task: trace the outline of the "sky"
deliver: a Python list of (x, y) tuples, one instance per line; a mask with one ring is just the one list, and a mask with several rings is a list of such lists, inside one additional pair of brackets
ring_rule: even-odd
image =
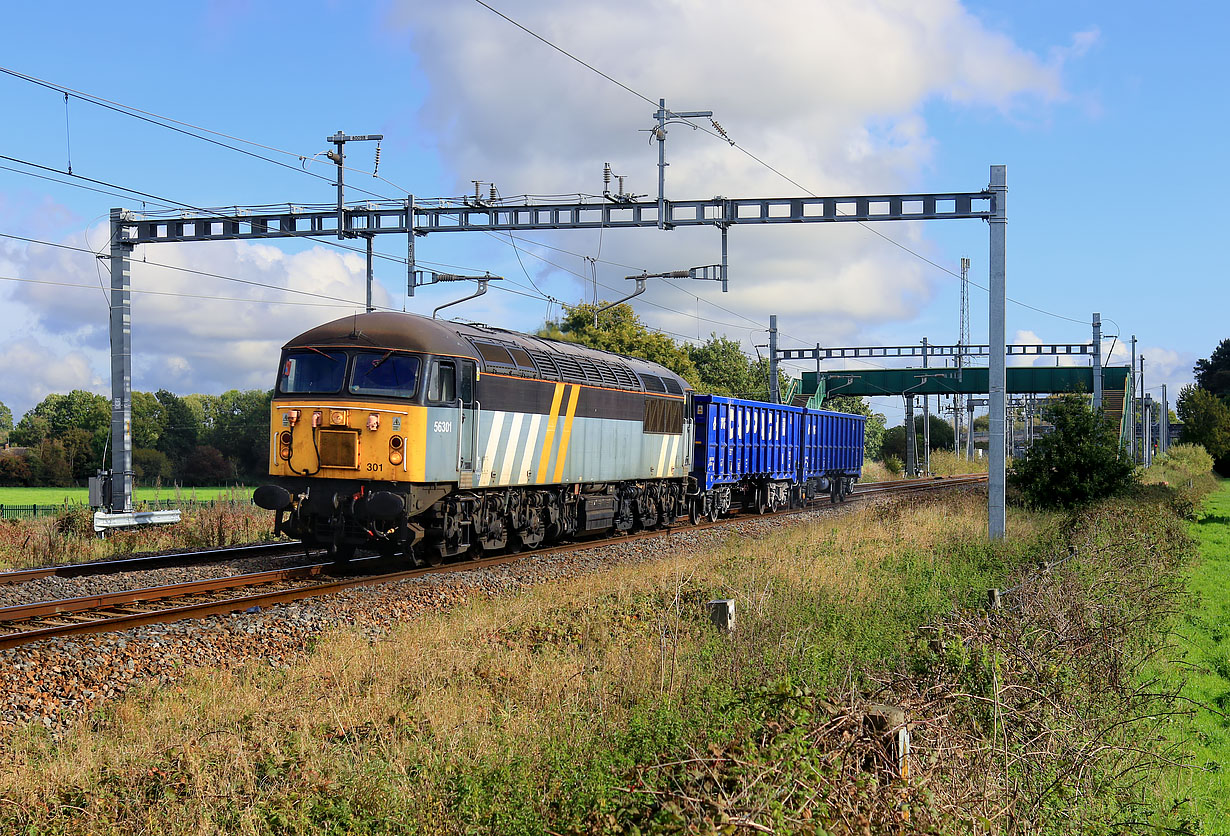
[[(1191, 366), (1230, 334), (1221, 228), (1227, 168), (1215, 161), (1227, 131), (1227, 54), (1219, 40), (1230, 12), (1214, 3), (783, 0), (768, 5), (721, 0), (486, 0), (439, 1), (138, 3), (116, 10), (96, 3), (20, 4), (8, 10), (0, 39), (0, 68), (0, 86), (0, 398), (18, 417), (52, 391), (109, 391), (107, 265), (91, 254), (107, 251), (109, 211), (334, 202), (328, 135), (382, 133), (378, 177), (371, 142), (347, 146), (347, 199), (453, 198), (494, 187), (501, 198), (600, 195), (607, 162), (632, 194), (656, 197), (658, 149), (648, 133), (658, 98), (674, 110), (711, 110), (733, 146), (705, 118), (668, 126), (666, 195), (673, 199), (980, 191), (993, 164), (1007, 165), (1009, 342), (1089, 343), (1091, 313), (1101, 312), (1110, 362), (1125, 362), (1132, 334), (1145, 361), (1145, 384), (1155, 398), (1192, 381)], [(683, 340), (728, 335), (753, 355), (777, 313), (781, 347), (954, 343), (958, 339), (960, 258), (971, 258), (971, 340), (987, 340), (987, 224), (973, 220), (731, 228), (729, 293), (709, 281), (656, 282), (631, 304), (648, 324)], [(335, 239), (142, 245), (133, 255), (133, 389), (212, 393), (272, 386), (279, 346), (302, 330), (364, 308), (364, 258)], [(531, 332), (572, 303), (626, 296), (629, 276), (716, 263), (721, 257), (717, 230), (542, 231), (521, 234), (437, 233), (415, 241), (420, 270), (502, 276), (486, 296), (449, 310), (460, 318)], [(423, 313), (472, 291), (445, 283), (406, 294), (405, 237), (376, 238), (376, 305)], [(900, 423), (900, 398), (875, 400), (873, 407)]]

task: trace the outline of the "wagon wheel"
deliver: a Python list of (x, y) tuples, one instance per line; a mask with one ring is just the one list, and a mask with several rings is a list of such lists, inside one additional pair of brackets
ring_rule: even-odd
[(756, 496), (756, 506), (758, 514), (764, 515), (771, 510), (771, 502), (769, 498), (769, 491), (765, 488), (757, 489)]

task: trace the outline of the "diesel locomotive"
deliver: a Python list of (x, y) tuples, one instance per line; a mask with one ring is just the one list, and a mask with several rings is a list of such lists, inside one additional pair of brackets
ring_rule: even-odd
[(661, 365), (573, 344), (480, 325), (437, 320), (413, 314), (378, 312), (351, 316), (316, 327), (290, 340), (282, 349), (269, 430), (269, 483), (256, 489), (253, 502), (273, 512), (276, 531), (345, 560), (361, 547), (433, 563), (468, 553), (534, 547), (547, 542), (672, 524), (681, 516), (714, 518), (736, 507), (767, 509), (802, 502), (827, 489), (835, 502), (847, 492), (861, 470), (863, 417), (695, 394), (685, 380)]

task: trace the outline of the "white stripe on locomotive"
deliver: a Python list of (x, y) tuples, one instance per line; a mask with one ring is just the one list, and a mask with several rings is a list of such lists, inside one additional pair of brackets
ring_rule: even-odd
[(505, 413), (501, 411), (491, 411), (491, 424), (483, 457), (480, 463), (481, 472), (478, 482), (480, 486), (490, 485), (492, 481), (492, 473), (496, 470), (497, 463), (495, 459), (501, 434)]
[(529, 473), (533, 456), (538, 446), (540, 426), (543, 416), (535, 412), (531, 417), (527, 434), (524, 442), (519, 465), (513, 479), (515, 484), (526, 484), (530, 483)]

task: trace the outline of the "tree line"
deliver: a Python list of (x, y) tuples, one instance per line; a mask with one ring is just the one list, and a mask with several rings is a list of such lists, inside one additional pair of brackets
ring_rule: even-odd
[(1209, 358), (1198, 360), (1193, 369), (1195, 384), (1186, 386), (1181, 390), (1176, 406), (1178, 417), (1183, 422), (1182, 439), (1185, 443), (1200, 444), (1214, 459), (1216, 471), (1224, 476), (1230, 476), (1230, 337), (1221, 341)]
[[(190, 486), (250, 482), (265, 473), (267, 466), (267, 432), (272, 390), (232, 390), (219, 395), (177, 395), (162, 388), (156, 392), (132, 392), (133, 473), (140, 484), (173, 483)], [(110, 468), (111, 408), (108, 397), (75, 389), (67, 394), (51, 393), (14, 424), (11, 411), (0, 403), (0, 441), (8, 447), (0, 453), (0, 486), (80, 486), (100, 468)]]

